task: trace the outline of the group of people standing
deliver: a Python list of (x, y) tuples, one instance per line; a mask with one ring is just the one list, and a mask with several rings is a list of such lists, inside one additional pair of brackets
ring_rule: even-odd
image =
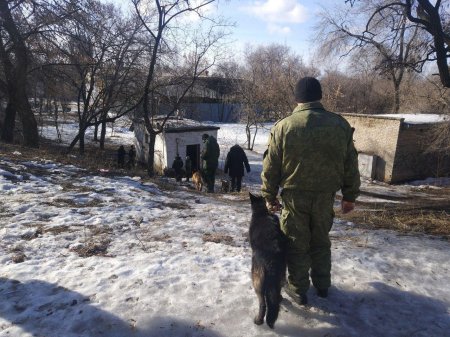
[[(183, 161), (179, 155), (177, 155), (174, 160), (172, 165), (172, 169), (174, 169), (175, 173), (175, 177), (177, 182), (181, 182), (183, 175), (185, 176), (187, 182), (188, 181), (192, 173), (192, 162), (189, 156), (186, 156), (185, 162), (183, 164)], [(184, 168), (183, 170), (183, 166), (184, 164)]]
[[(201, 136), (204, 144), (201, 156), (203, 163), (201, 174), (207, 188), (207, 193), (214, 193), (214, 189), (216, 174), (220, 153), (220, 148), (215, 137), (206, 133)], [(225, 163), (224, 172), (229, 174), (231, 181), (231, 191), (241, 192), (242, 178), (244, 175), (244, 168), (246, 169), (247, 173), (250, 172), (250, 166), (246, 155), (242, 147), (236, 144), (229, 150)], [(192, 174), (192, 162), (190, 157), (186, 155), (186, 159), (184, 163), (180, 156), (178, 154), (173, 162), (172, 167), (175, 172), (175, 177), (180, 183), (184, 174), (187, 182), (189, 179)]]
[[(136, 151), (134, 145), (131, 145), (128, 151), (128, 160), (126, 164), (127, 169), (128, 168), (132, 168), (135, 166), (136, 162)], [(124, 146), (122, 145), (121, 145), (118, 150), (117, 154), (118, 166), (120, 168), (125, 168), (125, 157), (127, 153)]]

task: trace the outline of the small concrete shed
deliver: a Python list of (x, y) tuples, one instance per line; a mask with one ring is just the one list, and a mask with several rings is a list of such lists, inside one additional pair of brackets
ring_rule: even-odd
[[(162, 133), (156, 136), (155, 148), (154, 167), (155, 172), (159, 174), (163, 174), (166, 168), (171, 168), (177, 154), (185, 161), (186, 156), (189, 156), (192, 162), (192, 170), (199, 170), (202, 164), (200, 156), (203, 144), (202, 135), (206, 133), (213, 136), (217, 139), (217, 133), (220, 128), (216, 126), (203, 124), (194, 120), (186, 119), (172, 118), (167, 121)], [(149, 136), (147, 132), (143, 121), (134, 121), (135, 144), (137, 155), (137, 161), (146, 164), (148, 161)], [(155, 118), (154, 123), (162, 122), (163, 118)]]
[(450, 157), (437, 152), (429, 151), (430, 135), (436, 125), (440, 123), (450, 123), (449, 119), (445, 115), (427, 114), (395, 114), (377, 115), (351, 114), (343, 113), (342, 115), (355, 129), (354, 136), (355, 146), (360, 156), (358, 156), (361, 175), (370, 178), (389, 183), (396, 183), (411, 180), (450, 175)]

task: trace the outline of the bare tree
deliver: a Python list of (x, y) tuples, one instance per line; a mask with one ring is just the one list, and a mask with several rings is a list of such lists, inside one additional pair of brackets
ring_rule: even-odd
[(390, 90), (391, 84), (385, 79), (379, 78), (373, 68), (371, 58), (366, 59), (363, 54), (358, 53), (358, 57), (352, 57), (349, 69), (345, 71), (341, 71), (338, 66), (330, 64), (325, 65), (322, 71), (320, 78), (322, 85), (323, 94), (322, 101), (325, 107), (331, 111), (351, 113), (387, 113), (391, 111), (391, 101)]
[(7, 93), (8, 100), (5, 112), (5, 118), (1, 132), (1, 139), (7, 142), (13, 142), (15, 125), (16, 113), (18, 113), (22, 126), (24, 144), (28, 146), (35, 147), (39, 147), (39, 138), (36, 119), (33, 114), (28, 100), (27, 89), (27, 79), (29, 60), (29, 51), (26, 42), (27, 35), (30, 34), (30, 11), (32, 14), (34, 5), (32, 2), (0, 0), (0, 58), (4, 75), (1, 85)]
[[(392, 82), (394, 96), (393, 111), (397, 113), (400, 109), (401, 91), (401, 86), (406, 71), (421, 71), (424, 63), (418, 62), (427, 54), (421, 31), (417, 25), (408, 22), (403, 7), (390, 7), (381, 9), (372, 14), (373, 8), (379, 8), (379, 0), (363, 0), (358, 3), (358, 8), (349, 13), (348, 11), (340, 12), (333, 11), (332, 15), (329, 11), (322, 13), (322, 19), (317, 29), (321, 42), (319, 49), (324, 56), (337, 53), (344, 55), (361, 52), (367, 53), (372, 52), (374, 65), (374, 69), (381, 75)], [(366, 22), (365, 26), (358, 28), (358, 21)]]
[(315, 76), (319, 73), (311, 68), (306, 67), (300, 57), (291, 51), (289, 47), (277, 44), (273, 44), (266, 47), (260, 46), (253, 49), (248, 47), (245, 61), (243, 79), (240, 90), (243, 102), (242, 106), (243, 114), (241, 118), (246, 122), (247, 148), (251, 150), (259, 127), (266, 121), (282, 118), (292, 111), (295, 106), (294, 90), (296, 82), (299, 78), (308, 75)]
[[(114, 6), (103, 4), (96, 0), (85, 0), (76, 4), (69, 4), (67, 11), (72, 13), (68, 20), (62, 22), (56, 34), (58, 52), (55, 56), (61, 61), (48, 64), (58, 69), (72, 87), (76, 98), (79, 129), (78, 133), (69, 146), (69, 151), (79, 142), (79, 152), (84, 154), (86, 130), (90, 127), (101, 125), (100, 147), (103, 148), (106, 132), (106, 122), (112, 122), (134, 109), (138, 105), (137, 86), (131, 81), (136, 79), (135, 66), (141, 52), (136, 47), (136, 37), (141, 24), (121, 18)], [(71, 9), (74, 5), (76, 10)]]
[(240, 90), (243, 86), (244, 78), (244, 67), (235, 60), (233, 60), (230, 55), (225, 61), (221, 62), (216, 65), (214, 75), (221, 80), (217, 82), (221, 84), (222, 88), (216, 88), (216, 91), (221, 93), (220, 100), (224, 105), (231, 104), (232, 106), (232, 110), (228, 116), (235, 120), (241, 120), (241, 96)]
[[(423, 42), (427, 48), (426, 56), (416, 61), (421, 64), (432, 61), (436, 62), (441, 83), (444, 87), (450, 87), (450, 68), (448, 62), (450, 55), (450, 16), (448, 11), (449, 1), (445, 1), (440, 0), (432, 2), (427, 0), (403, 0), (399, 1), (392, 1), (382, 2), (377, 6), (373, 8), (370, 18), (375, 17), (386, 10), (402, 11), (409, 21), (416, 25), (429, 34), (430, 39), (424, 39)], [(358, 0), (345, 0), (345, 2), (354, 6)]]
[[(223, 29), (226, 25), (222, 22), (213, 20), (207, 17), (204, 10), (216, 0), (200, 0), (195, 2), (176, 0), (169, 1), (151, 0), (132, 0), (137, 15), (145, 28), (150, 56), (148, 62), (146, 78), (142, 94), (142, 112), (146, 130), (149, 135), (149, 153), (147, 167), (149, 176), (154, 176), (154, 152), (156, 136), (162, 132), (167, 121), (179, 107), (184, 97), (193, 86), (197, 77), (207, 71), (216, 61), (218, 53), (216, 49), (224, 36)], [(162, 97), (168, 98), (169, 106), (163, 120), (158, 123), (154, 120), (159, 111), (157, 102)], [(186, 26), (189, 15), (194, 15), (198, 29)], [(202, 29), (202, 23), (208, 23), (208, 26)]]

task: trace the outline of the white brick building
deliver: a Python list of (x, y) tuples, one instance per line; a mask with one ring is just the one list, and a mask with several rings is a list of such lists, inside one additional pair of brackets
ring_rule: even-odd
[[(173, 162), (177, 154), (185, 161), (186, 156), (190, 156), (192, 163), (192, 169), (197, 170), (201, 168), (201, 161), (200, 156), (203, 144), (202, 135), (206, 133), (213, 136), (217, 139), (217, 132), (219, 128), (215, 126), (202, 124), (199, 122), (188, 119), (178, 119), (174, 118), (167, 121), (162, 133), (156, 135), (154, 165), (155, 173), (162, 174), (166, 168), (171, 168)], [(146, 163), (148, 162), (149, 149), (148, 151), (149, 136), (145, 129), (144, 123), (139, 121), (134, 121), (135, 144), (137, 155), (137, 162)], [(156, 118), (155, 123), (158, 123)]]

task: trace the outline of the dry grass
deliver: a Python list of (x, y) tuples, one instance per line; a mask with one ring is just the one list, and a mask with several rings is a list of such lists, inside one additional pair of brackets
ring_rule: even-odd
[(85, 226), (90, 230), (90, 235), (93, 236), (100, 236), (105, 234), (109, 235), (113, 233), (113, 229), (112, 228), (108, 226), (94, 225), (89, 225)]
[[(133, 175), (146, 176), (144, 168), (138, 167), (125, 171), (118, 169), (116, 164), (117, 150), (116, 146), (106, 144), (103, 150), (96, 144), (94, 145), (86, 144), (84, 154), (78, 153), (78, 148), (74, 148), (69, 154), (67, 151), (68, 147), (43, 138), (41, 138), (39, 148), (30, 148), (16, 144), (1, 143), (0, 152), (0, 156), (8, 157), (12, 161), (50, 160), (56, 162), (68, 165), (72, 165), (86, 169), (88, 171), (80, 174), (84, 175), (93, 172), (97, 173), (101, 170), (103, 175), (115, 175), (130, 174), (131, 171)], [(19, 151), (20, 155), (12, 154)], [(70, 189), (72, 187), (66, 186)]]
[(44, 231), (42, 226), (39, 226), (37, 229), (30, 233), (26, 233), (22, 235), (21, 234), (21, 239), (28, 241), (32, 240), (36, 238), (37, 238), (42, 235)]
[(82, 193), (86, 192), (90, 192), (94, 191), (90, 188), (86, 186), (77, 186), (70, 182), (62, 182), (60, 184), (63, 189), (63, 191), (76, 191)]
[(21, 252), (14, 254), (12, 257), (12, 261), (15, 263), (20, 263), (24, 262), (27, 258), (27, 256), (22, 252)]
[(11, 259), (13, 262), (14, 263), (20, 263), (24, 262), (27, 258), (27, 257), (23, 251), (24, 250), (23, 246), (19, 245), (18, 245), (10, 248), (9, 247), (9, 251), (12, 255)]
[(88, 201), (90, 202), (83, 203), (76, 201), (78, 200), (72, 199), (67, 199), (57, 198), (59, 199), (55, 199), (51, 202), (46, 202), (42, 203), (45, 204), (49, 206), (53, 206), (59, 208), (64, 208), (68, 207), (77, 208), (82, 208), (99, 207), (103, 203), (99, 200), (95, 199)]
[(178, 188), (179, 187), (175, 184), (169, 181), (162, 179), (161, 180), (157, 180), (153, 181), (161, 190), (168, 191), (168, 192), (177, 190)]
[(205, 233), (202, 238), (204, 242), (208, 242), (221, 243), (231, 245), (233, 242), (233, 238), (230, 236), (225, 234), (217, 233), (212, 233), (214, 234), (209, 233)]
[(378, 204), (370, 209), (361, 209), (346, 215), (340, 214), (336, 214), (339, 218), (377, 229), (391, 229), (406, 233), (422, 233), (440, 236), (450, 241), (450, 200), (432, 201), (427, 202), (423, 201), (419, 203), (389, 205), (385, 204)]
[(185, 209), (189, 209), (191, 208), (188, 204), (184, 203), (168, 202), (166, 202), (162, 204), (164, 207), (168, 207), (168, 208), (184, 210)]
[(157, 241), (170, 243), (172, 242), (171, 237), (171, 236), (167, 234), (162, 234), (164, 235), (157, 235), (151, 236), (151, 241)]
[(75, 247), (70, 249), (71, 251), (75, 252), (81, 257), (102, 256), (108, 256), (107, 254), (107, 250), (109, 246), (110, 242), (109, 240), (102, 240), (104, 241), (97, 242), (91, 241), (86, 243), (86, 244)]
[(53, 235), (58, 235), (63, 233), (72, 232), (75, 230), (70, 227), (71, 226), (63, 225), (57, 225), (59, 226), (54, 226), (45, 228), (45, 233), (49, 233)]

